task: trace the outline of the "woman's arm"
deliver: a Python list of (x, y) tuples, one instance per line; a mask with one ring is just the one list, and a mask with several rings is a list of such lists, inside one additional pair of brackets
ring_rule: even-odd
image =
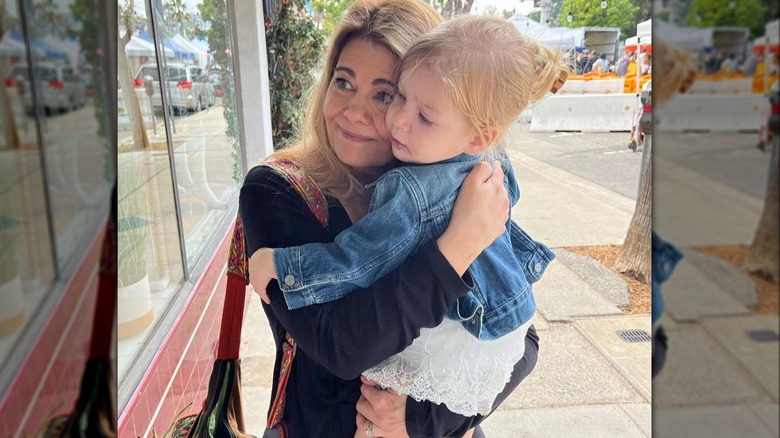
[[(490, 166), (478, 166), (463, 184), (454, 216), (446, 233), (438, 242), (445, 247), (440, 250), (432, 243), (424, 247), (395, 271), (368, 288), (356, 292), (340, 300), (293, 310), (287, 309), (277, 283), (272, 281), (268, 287), (273, 313), (308, 355), (339, 377), (349, 379), (357, 377), (362, 371), (403, 350), (419, 335), (420, 328), (438, 326), (446, 311), (471, 288), (470, 276), (461, 277), (475, 257), (503, 231), (508, 212), (508, 200), (503, 189), (503, 173), (497, 183), (482, 184), (491, 173)], [(240, 211), (246, 235), (248, 256), (261, 247), (293, 246), (311, 242), (329, 242), (335, 235), (324, 230), (297, 193), (280, 176), (269, 169), (258, 166), (248, 174), (240, 195)]]
[[(367, 427), (369, 421), (373, 422), (374, 435), (391, 438), (412, 437), (461, 437), (469, 430), (480, 424), (487, 416), (478, 415), (473, 417), (467, 417), (452, 413), (444, 406), (425, 401), (419, 402), (403, 395), (398, 395), (391, 391), (382, 390), (374, 386), (372, 382), (365, 382), (361, 388), (361, 396), (357, 404), (358, 415), (356, 420), (359, 433)], [(539, 345), (539, 339), (533, 326), (529, 330), (526, 338), (525, 355), (515, 366), (509, 381), (493, 403), (493, 412), (502, 403), (533, 370), (537, 361)]]

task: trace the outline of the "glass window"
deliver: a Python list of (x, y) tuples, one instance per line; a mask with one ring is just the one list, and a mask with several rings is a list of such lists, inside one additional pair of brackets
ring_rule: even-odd
[[(27, 2), (24, 17), (15, 7), (23, 2), (2, 2), (0, 28), (0, 75), (4, 79), (0, 88), (0, 362), (4, 365), (27, 356), (29, 346), (17, 346), (16, 342), (28, 327), (41, 327), (50, 316), (41, 311), (44, 302), (55, 303), (89, 246), (100, 232), (109, 209), (110, 184), (115, 178), (114, 154), (108, 147), (105, 77), (102, 72), (103, 61), (98, 54), (106, 50), (99, 35), (83, 26), (84, 20), (94, 20), (73, 7), (76, 0), (54, 0), (49, 2)], [(94, 73), (88, 82), (72, 81), (76, 68), (90, 67)], [(1, 390), (8, 382), (0, 382)]]
[[(119, 322), (118, 368), (120, 409), (125, 400), (121, 392), (136, 385), (141, 373), (158, 349), (152, 343), (171, 328), (160, 325), (166, 312), (175, 314), (181, 310), (169, 307), (197, 279), (199, 262), (210, 256), (221, 236), (220, 227), (226, 231), (233, 218), (243, 172), (242, 155), (237, 133), (237, 113), (234, 99), (216, 91), (233, 86), (230, 34), (226, 17), (214, 24), (187, 2), (162, 0), (153, 2), (153, 11), (146, 10), (144, 3), (136, 2), (133, 11), (120, 1), (120, 17), (128, 17), (119, 23), (118, 65), (119, 69), (118, 135), (119, 227)], [(209, 67), (225, 72), (218, 84), (200, 78)], [(213, 10), (227, 11), (225, 0), (212, 0)], [(152, 77), (151, 86), (137, 80)], [(221, 52), (221, 57), (208, 54)]]

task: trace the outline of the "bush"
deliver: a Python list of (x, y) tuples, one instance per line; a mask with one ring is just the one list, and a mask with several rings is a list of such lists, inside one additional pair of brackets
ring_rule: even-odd
[(301, 99), (314, 81), (314, 72), (321, 59), (325, 42), (324, 33), (318, 28), (306, 9), (304, 0), (279, 0), (267, 17), (265, 22), (268, 59), (269, 82), (272, 116), (272, 133), (275, 151), (288, 145), (302, 117)]

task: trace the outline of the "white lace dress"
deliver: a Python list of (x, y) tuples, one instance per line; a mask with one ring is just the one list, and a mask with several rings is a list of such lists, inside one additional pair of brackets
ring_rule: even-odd
[(502, 391), (509, 380), (515, 364), (523, 357), (527, 331), (531, 324), (530, 320), (513, 331), (496, 340), (482, 341), (473, 336), (458, 322), (445, 318), (439, 326), (431, 329), (422, 329), (421, 334), (409, 347), (363, 373), (367, 378), (395, 391), (409, 396), (418, 401), (426, 400), (439, 404), (444, 403), (451, 412), (467, 416), (488, 414), (497, 395)]

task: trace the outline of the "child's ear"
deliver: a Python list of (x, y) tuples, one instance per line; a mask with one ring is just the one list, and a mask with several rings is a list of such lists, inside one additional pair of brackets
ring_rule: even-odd
[(487, 127), (481, 129), (471, 140), (468, 146), (468, 150), (469, 154), (474, 155), (481, 153), (486, 150), (489, 146), (493, 145), (498, 136), (498, 132), (497, 128)]

